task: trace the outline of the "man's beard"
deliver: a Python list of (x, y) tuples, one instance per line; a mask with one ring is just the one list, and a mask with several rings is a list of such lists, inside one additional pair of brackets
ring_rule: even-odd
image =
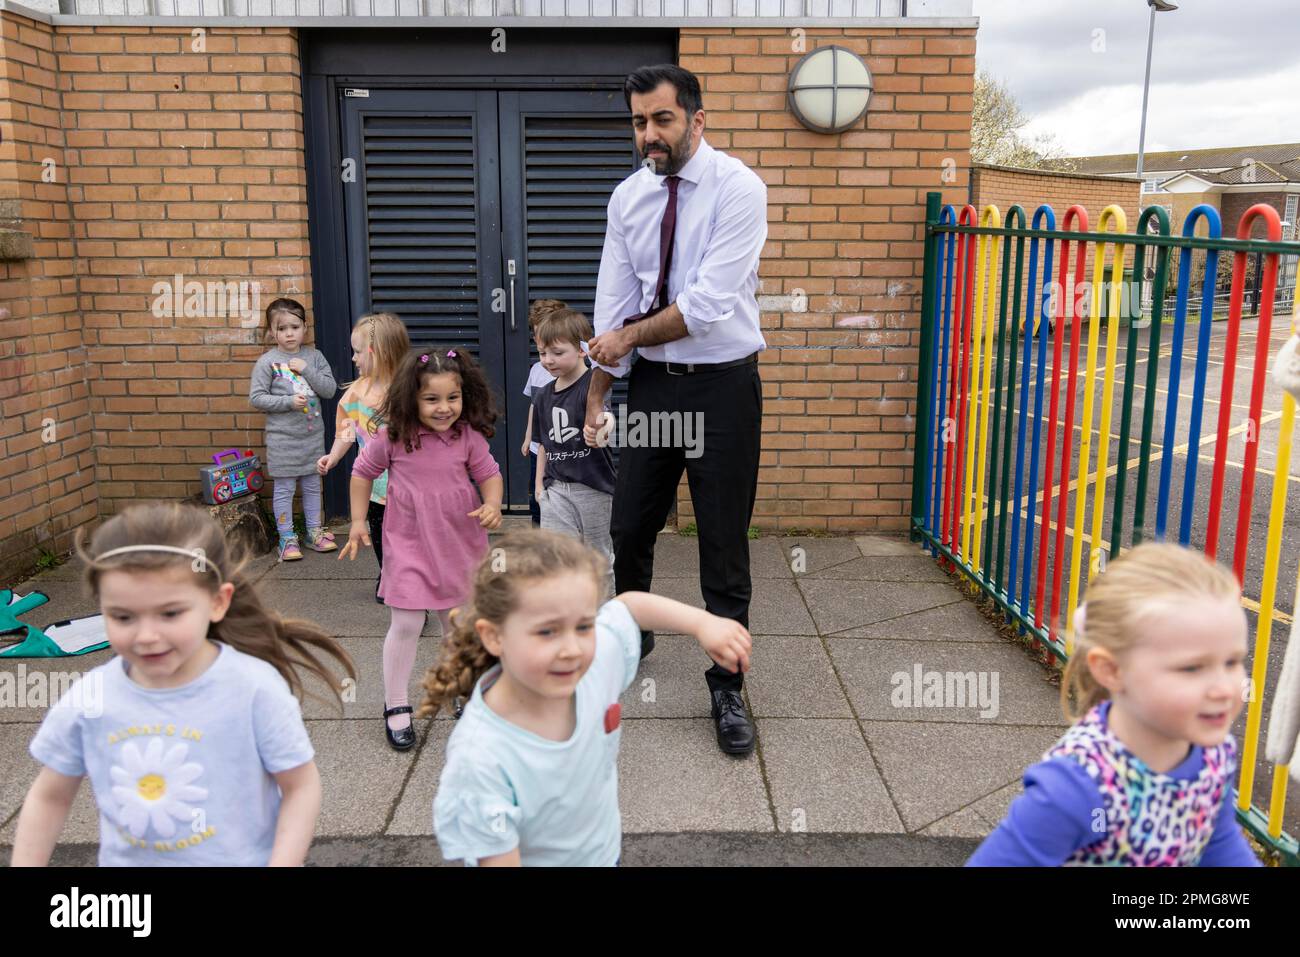
[[(688, 130), (677, 143), (671, 145), (660, 140), (657, 145), (668, 148), (667, 156), (659, 157), (647, 156), (654, 164), (654, 171), (656, 175), (676, 175), (686, 163), (686, 154), (690, 136)], [(649, 149), (651, 144), (647, 144), (647, 150)]]

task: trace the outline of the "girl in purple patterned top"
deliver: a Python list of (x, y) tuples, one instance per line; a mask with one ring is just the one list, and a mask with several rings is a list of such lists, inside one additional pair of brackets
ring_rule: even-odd
[(1232, 808), (1236, 747), (1229, 731), (1246, 698), (1247, 627), (1236, 580), (1230, 572), (1199, 553), (1172, 544), (1140, 544), (1113, 563), (1091, 585), (1075, 619), (1076, 645), (1062, 681), (1062, 709), (1075, 723), (1024, 777), (1025, 793), (1013, 802), (1005, 819), (968, 861), (968, 866), (1110, 865), (1115, 866), (1261, 866), (1242, 835)]

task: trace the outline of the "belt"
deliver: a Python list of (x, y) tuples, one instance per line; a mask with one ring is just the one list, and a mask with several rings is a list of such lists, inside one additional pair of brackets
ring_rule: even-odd
[(748, 356), (740, 359), (718, 363), (686, 363), (662, 362), (647, 359), (643, 356), (638, 356), (638, 361), (647, 363), (651, 365), (664, 367), (667, 373), (671, 375), (681, 375), (702, 372), (717, 371), (749, 364), (756, 364), (758, 353), (756, 352)]

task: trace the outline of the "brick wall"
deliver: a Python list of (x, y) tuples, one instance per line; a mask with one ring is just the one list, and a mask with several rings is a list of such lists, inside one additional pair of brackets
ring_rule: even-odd
[[(1035, 209), (1045, 202), (1053, 208), (1058, 228), (1063, 227), (1065, 214), (1071, 205), (1080, 204), (1087, 210), (1089, 231), (1097, 232), (1102, 212), (1110, 204), (1118, 204), (1125, 211), (1127, 232), (1135, 231), (1140, 211), (1147, 203), (1140, 199), (1140, 183), (1137, 179), (1042, 172), (975, 163), (971, 176), (971, 201), (980, 213), (987, 204), (997, 205), (1004, 219), (1008, 209), (1017, 202), (1025, 211), (1027, 225), (1031, 222)], [(1093, 265), (1090, 246), (1083, 278), (1091, 282)], [(1126, 247), (1126, 263), (1132, 264), (1132, 247)]]
[(1135, 227), (1141, 207), (1147, 204), (1140, 202), (1140, 184), (1136, 179), (1044, 172), (974, 163), (971, 175), (971, 201), (980, 212), (988, 203), (998, 206), (1004, 218), (1010, 206), (1018, 203), (1023, 207), (1028, 220), (1040, 204), (1046, 203), (1052, 206), (1060, 226), (1069, 205), (1082, 204), (1088, 213), (1090, 230), (1098, 225), (1102, 210), (1108, 205), (1118, 204), (1124, 209), (1130, 231)]
[[(1187, 216), (1194, 207), (1201, 204), (1207, 204), (1218, 210), (1222, 196), (1216, 193), (1164, 193), (1152, 195), (1151, 201), (1172, 206), (1171, 225), (1171, 233), (1181, 235), (1184, 222)], [(1198, 235), (1205, 235), (1205, 225), (1198, 225)]]
[[(760, 357), (764, 389), (764, 435), (754, 524), (764, 528), (829, 530), (904, 530), (908, 524), (918, 355), (925, 193), (942, 188), (946, 202), (963, 202), (966, 195), (975, 44), (974, 29), (807, 29), (806, 49), (796, 51), (790, 32), (776, 29), (685, 29), (680, 34), (680, 64), (702, 80), (708, 142), (748, 163), (768, 184), (769, 232), (760, 270), (764, 333), (769, 347)], [(849, 131), (828, 135), (806, 131), (787, 108), (786, 91), (790, 71), (805, 51), (835, 43), (863, 56), (874, 76), (874, 91), (865, 119)], [(692, 520), (689, 495), (679, 494), (679, 522)], [(807, 310), (795, 311), (790, 299), (803, 291)], [(944, 182), (945, 159), (954, 175)]]
[(14, 230), (7, 239), (30, 236), (30, 248), (0, 261), (0, 582), (30, 567), (43, 548), (61, 554), (71, 548), (74, 529), (94, 518), (97, 508), (86, 367), (69, 210), (69, 192), (55, 35), (50, 26), (7, 12), (0, 13), (0, 221)]
[[(1241, 218), (1251, 206), (1262, 203), (1272, 206), (1278, 214), (1279, 219), (1284, 219), (1287, 193), (1279, 191), (1235, 192), (1224, 193), (1218, 196), (1224, 236), (1235, 237)], [(1251, 238), (1264, 239), (1267, 234), (1262, 220), (1258, 219), (1252, 224)]]
[(71, 195), (77, 237), (102, 511), (107, 515), (140, 498), (182, 498), (197, 491), (197, 466), (210, 463), (213, 449), (261, 446), (263, 419), (247, 402), (248, 370), (263, 350), (257, 328), (244, 328), (239, 310), (214, 299), (177, 317), (155, 307), (155, 284), (185, 282), (258, 285), (257, 306), (280, 294), (294, 295), (310, 306), (304, 157), (297, 38), (288, 28), (209, 29), (197, 45), (188, 28), (62, 27), (58, 35), (72, 180)]

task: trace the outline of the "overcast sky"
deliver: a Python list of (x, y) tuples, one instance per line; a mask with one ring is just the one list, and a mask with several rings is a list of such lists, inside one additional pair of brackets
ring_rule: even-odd
[[(980, 19), (977, 41), (977, 65), (1004, 81), (1032, 121), (1022, 132), (1052, 134), (1067, 156), (1137, 152), (1150, 9), (1143, 0), (974, 0), (974, 12)], [(1179, 0), (1179, 10), (1157, 14), (1146, 135), (1146, 151), (1300, 142), (1300, 4), (1295, 0)]]

